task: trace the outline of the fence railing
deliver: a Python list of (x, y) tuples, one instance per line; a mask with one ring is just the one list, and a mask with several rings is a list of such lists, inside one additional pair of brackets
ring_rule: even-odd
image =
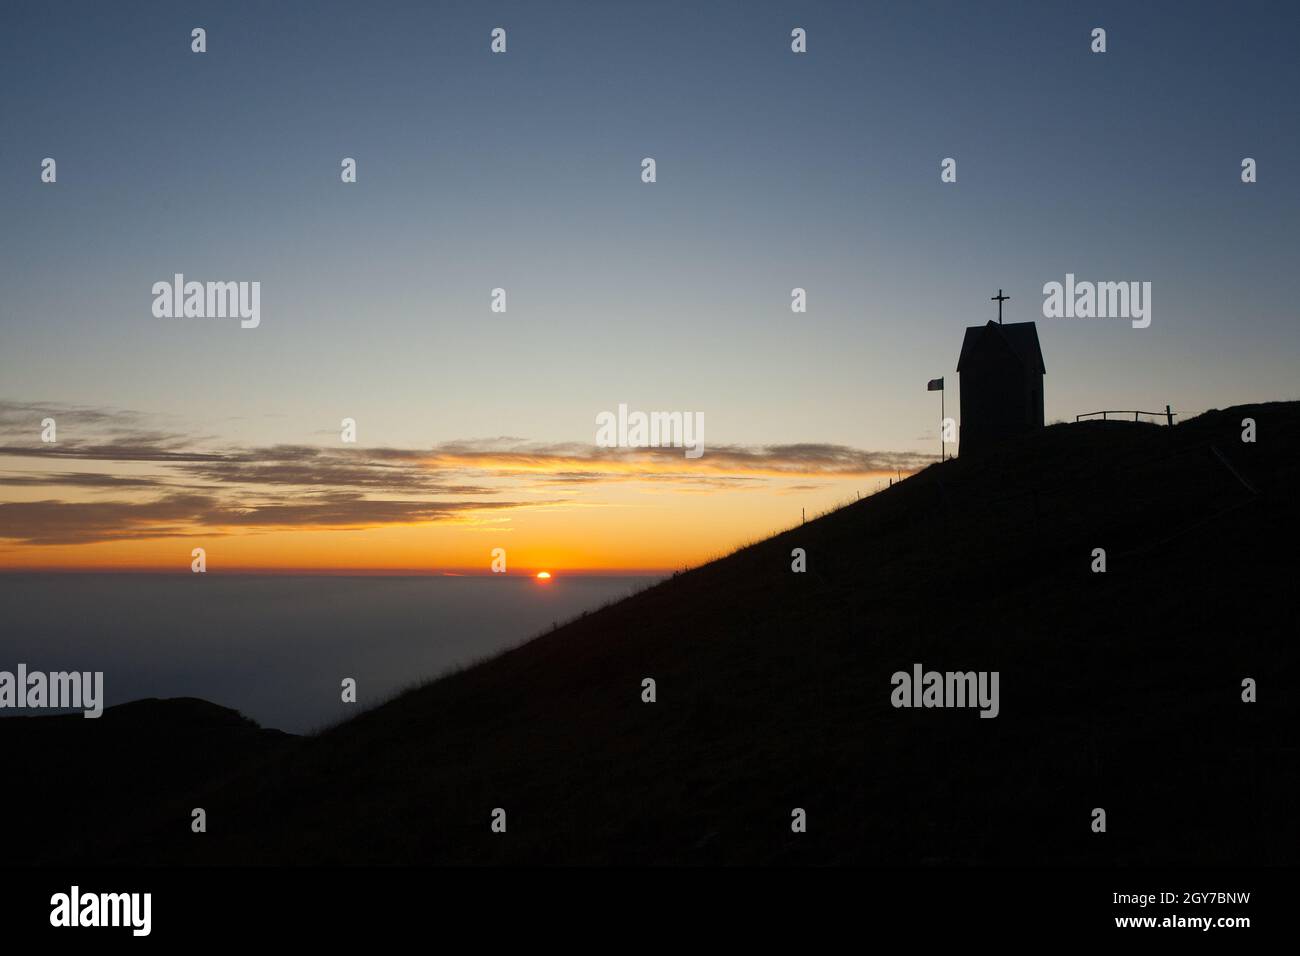
[(1107, 416), (1122, 416), (1133, 415), (1133, 421), (1140, 421), (1139, 417), (1144, 415), (1156, 418), (1164, 417), (1168, 425), (1172, 426), (1175, 415), (1170, 406), (1166, 405), (1164, 412), (1150, 412), (1134, 410), (1107, 410), (1076, 415), (1076, 422), (1086, 419), (1100, 416), (1102, 420), (1109, 420)]

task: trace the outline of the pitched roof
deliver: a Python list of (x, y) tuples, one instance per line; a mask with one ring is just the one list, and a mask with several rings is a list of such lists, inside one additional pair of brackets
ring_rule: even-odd
[(962, 365), (973, 352), (986, 335), (996, 335), (1001, 337), (1028, 370), (1040, 372), (1045, 374), (1046, 370), (1034, 322), (999, 324), (991, 320), (986, 325), (966, 328), (965, 334), (957, 367), (959, 373), (962, 369)]

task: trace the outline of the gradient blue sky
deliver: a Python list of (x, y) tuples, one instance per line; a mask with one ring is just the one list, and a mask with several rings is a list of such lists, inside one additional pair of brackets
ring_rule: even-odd
[[(1297, 69), (1295, 4), (617, 3), (6, 4), (0, 64), (2, 106), (3, 393), (10, 398), (56, 400), (180, 415), (253, 440), (304, 438), (346, 414), (366, 422), (369, 440), (407, 444), (488, 435), (590, 441), (594, 412), (616, 405), (704, 410), (714, 442), (832, 441), (870, 448), (922, 448), (934, 417), (924, 380), (953, 372), (963, 326), (989, 318), (997, 286), (1009, 291), (1008, 319), (1041, 321), (1049, 420), (1107, 406), (1201, 408), (1296, 394), (1300, 338), (1292, 281), (1297, 255)], [(189, 277), (262, 280), (264, 325), (253, 333), (228, 322), (157, 320), (149, 312), (150, 284), (181, 270)], [(1122, 322), (1041, 320), (1041, 285), (1070, 271), (1082, 278), (1152, 280), (1155, 321), (1143, 332)], [(39, 184), (37, 164), (47, 154), (60, 161), (57, 187)], [(1242, 186), (1237, 167), (1246, 154), (1260, 161), (1260, 183)], [(509, 54), (487, 53), (490, 28), (509, 29)], [(359, 159), (359, 184), (338, 183), (341, 156)], [(809, 54), (789, 53), (791, 26), (809, 30)], [(1090, 54), (1088, 31), (1105, 25), (1111, 51)], [(209, 53), (189, 53), (191, 26), (208, 28)], [(488, 312), (489, 288), (509, 290), (507, 315)], [(789, 312), (789, 289), (809, 289), (808, 315)], [(942, 157), (958, 158), (958, 184), (939, 183)], [(639, 183), (642, 156), (657, 158), (659, 183)]]

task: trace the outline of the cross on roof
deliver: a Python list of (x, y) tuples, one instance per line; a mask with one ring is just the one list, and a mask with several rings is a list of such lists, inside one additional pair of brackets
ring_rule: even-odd
[(998, 296), (991, 297), (991, 301), (998, 301), (998, 320), (999, 324), (1002, 324), (1002, 303), (1005, 301), (1010, 299), (1010, 297), (1004, 295), (1001, 289), (999, 289)]

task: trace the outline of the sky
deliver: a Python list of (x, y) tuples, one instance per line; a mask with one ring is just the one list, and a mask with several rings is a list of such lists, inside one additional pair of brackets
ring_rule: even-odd
[[(944, 375), (946, 412), (956, 416), (962, 330), (997, 315), (989, 296), (1006, 290), (1006, 321), (1036, 321), (1046, 363), (1046, 420), (1109, 408), (1174, 409), (1184, 416), (1239, 403), (1299, 397), (1300, 328), (1293, 289), (1300, 187), (1287, 165), (1298, 152), (1296, 31), (1300, 10), (1288, 3), (611, 3), (5, 3), (0, 24), (0, 568), (190, 569), (192, 547), (205, 547), (210, 570), (350, 570), (486, 574), (494, 547), (507, 549), (510, 571), (637, 572), (686, 568), (876, 489), (938, 456), (939, 400), (925, 382)], [(620, 406), (703, 414), (707, 453), (595, 447), (595, 416)], [(1151, 282), (1152, 323), (1043, 317), (1043, 285), (1071, 273), (1083, 280)], [(195, 281), (260, 281), (261, 322), (154, 316), (152, 286), (178, 272)], [(507, 53), (489, 51), (492, 28), (507, 30)], [(1257, 160), (1258, 182), (1241, 183), (1242, 158)], [(807, 313), (791, 312), (792, 288), (807, 289)], [(357, 160), (357, 182), (340, 182), (342, 158)], [(207, 53), (191, 52), (191, 29), (207, 30)], [(807, 30), (807, 54), (790, 51), (793, 28)], [(340, 441), (341, 419), (357, 421), (356, 444)], [(1107, 52), (1090, 52), (1093, 28), (1107, 30)], [(57, 160), (57, 183), (41, 182), (43, 158)], [(491, 289), (506, 289), (507, 312), (491, 311)], [(655, 158), (657, 182), (641, 182), (642, 158)], [(941, 182), (940, 162), (956, 159), (957, 182)], [(44, 418), (57, 421), (57, 442), (40, 441)]]

